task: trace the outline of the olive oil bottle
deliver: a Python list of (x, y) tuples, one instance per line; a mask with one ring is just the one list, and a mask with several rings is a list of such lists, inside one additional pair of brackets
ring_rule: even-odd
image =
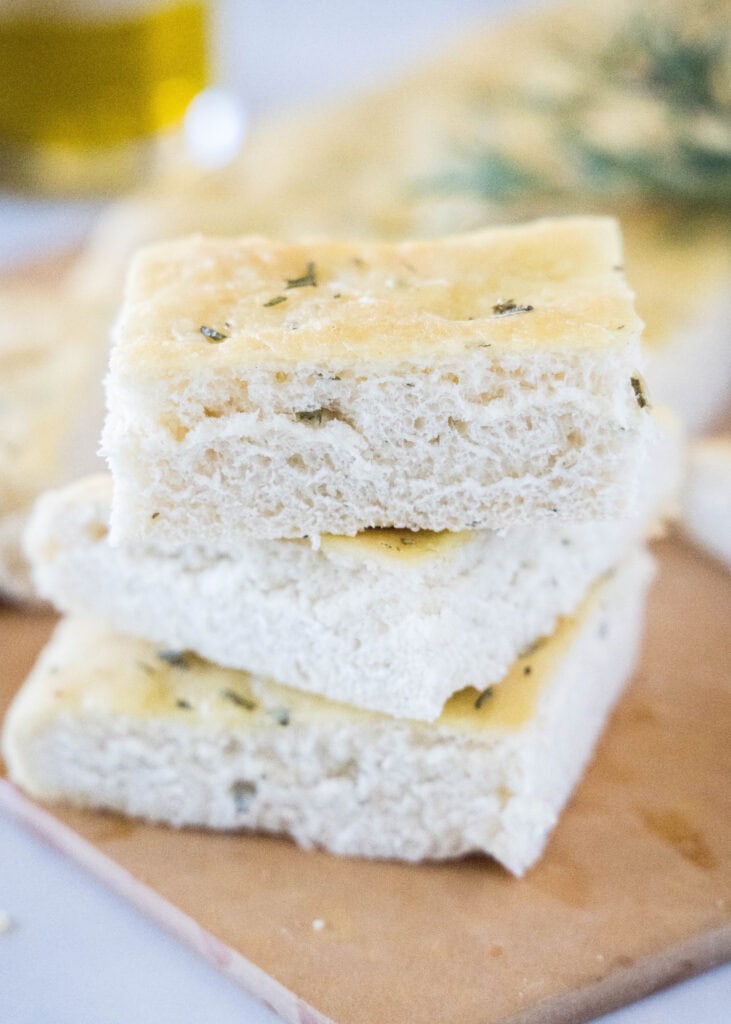
[(58, 194), (102, 193), (125, 188), (137, 181), (154, 156), (156, 142), (179, 123), (191, 99), (206, 86), (208, 71), (206, 2), (200, 0), (9, 0), (0, 4), (0, 182), (5, 185)]

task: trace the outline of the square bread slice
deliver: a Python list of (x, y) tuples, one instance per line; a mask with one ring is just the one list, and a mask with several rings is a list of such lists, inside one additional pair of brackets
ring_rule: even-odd
[(111, 528), (113, 541), (146, 539), (177, 544), (356, 533), (372, 526), (441, 531), (504, 527), (549, 518), (582, 520), (614, 517), (632, 510), (640, 466), (651, 425), (640, 373), (640, 323), (622, 273), (621, 240), (614, 220), (590, 217), (549, 220), (428, 242), (391, 244), (320, 241), (293, 244), (256, 238), (234, 240), (194, 238), (153, 247), (138, 255), (130, 272), (107, 380), (107, 415), (102, 445), (115, 481)]
[(702, 549), (721, 562), (731, 571), (731, 435), (719, 436), (696, 441), (690, 448), (688, 470), (682, 497), (682, 526), (689, 538)]
[(642, 484), (642, 515), (635, 519), (571, 524), (555, 522), (512, 528), (501, 535), (491, 531), (442, 532), (371, 530), (352, 538), (325, 535), (318, 550), (305, 540), (249, 540), (229, 549), (190, 545), (174, 551), (161, 551), (146, 543), (110, 546), (108, 533), (112, 487), (110, 477), (95, 476), (43, 497), (37, 506), (25, 541), (39, 592), (67, 614), (96, 618), (114, 631), (146, 638), (165, 650), (191, 650), (215, 663), (286, 681), (293, 687), (399, 717), (433, 721), (451, 694), (469, 685), (480, 687), (498, 683), (521, 652), (552, 631), (561, 616), (573, 613), (594, 581), (624, 557), (650, 531), (675, 497), (680, 473), (680, 438), (673, 418), (663, 417), (661, 439)]
[(517, 875), (536, 862), (565, 802), (580, 777), (607, 716), (635, 663), (651, 562), (640, 551), (595, 588), (575, 618), (564, 620), (543, 647), (515, 663), (505, 680), (493, 691), (464, 690), (452, 698), (435, 724), (400, 721), (333, 702), (186, 656), (161, 654), (147, 642), (123, 637), (81, 618), (63, 621), (9, 710), (4, 732), (4, 754), (12, 780), (36, 797), (113, 810), (154, 821), (227, 830), (256, 829), (291, 835), (303, 847), (319, 846), (339, 854), (414, 860), (455, 857), (475, 850), (490, 854)]

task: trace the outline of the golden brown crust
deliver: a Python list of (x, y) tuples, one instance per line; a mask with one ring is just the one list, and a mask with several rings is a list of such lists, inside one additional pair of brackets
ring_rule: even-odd
[(339, 365), (365, 360), (389, 362), (458, 354), (479, 346), (500, 350), (597, 350), (623, 347), (637, 338), (640, 327), (630, 292), (621, 274), (621, 243), (616, 223), (608, 218), (562, 218), (509, 228), (491, 229), (436, 241), (420, 241), (397, 244), (320, 241), (296, 244), (253, 238), (230, 240), (195, 237), (154, 247), (139, 255), (129, 279), (125, 307), (118, 332), (114, 368), (130, 374), (139, 369), (153, 372), (320, 360)]

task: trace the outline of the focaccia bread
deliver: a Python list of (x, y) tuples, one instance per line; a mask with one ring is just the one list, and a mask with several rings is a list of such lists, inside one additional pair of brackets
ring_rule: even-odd
[(436, 724), (399, 721), (311, 696), (174, 652), (160, 652), (144, 641), (128, 639), (81, 619), (62, 622), (12, 706), (5, 723), (4, 754), (12, 780), (36, 797), (113, 810), (154, 821), (229, 830), (254, 829), (290, 834), (303, 847), (319, 846), (339, 854), (405, 859), (448, 858), (475, 851), (491, 854), (515, 874), (521, 874), (537, 860), (565, 802), (580, 777), (608, 713), (634, 667), (650, 570), (649, 558), (640, 552), (595, 589), (575, 618), (563, 621), (551, 639), (512, 667), (506, 679), (492, 691), (464, 690), (451, 699)]
[(694, 443), (690, 449), (688, 470), (682, 497), (682, 525), (685, 532), (696, 544), (731, 570), (731, 435), (703, 439)]
[[(232, 234), (257, 233), (288, 239), (316, 234), (395, 239), (436, 236), (543, 214), (610, 212), (619, 218), (625, 236), (628, 274), (637, 292), (638, 313), (646, 323), (651, 388), (657, 400), (676, 406), (694, 430), (706, 429), (727, 406), (731, 379), (731, 348), (728, 331), (731, 279), (726, 127), (731, 96), (731, 49), (717, 44), (729, 33), (727, 5), (623, 0), (600, 6), (590, 0), (526, 9), (476, 25), (426, 60), (367, 93), (317, 109), (298, 109), (268, 116), (256, 125), (234, 164), (214, 174), (183, 168), (177, 154), (166, 174), (104, 213), (76, 275), (81, 290), (118, 298), (129, 256), (140, 245), (193, 232)], [(683, 74), (667, 77), (668, 66), (683, 68)], [(689, 46), (699, 59), (688, 61)]]
[(615, 222), (605, 218), (565, 218), (428, 242), (395, 244), (338, 242), (282, 243), (255, 238), (232, 240), (194, 238), (149, 249), (135, 259), (111, 357), (103, 446), (115, 483), (111, 522), (112, 542), (148, 539), (161, 545), (355, 533), (373, 527), (439, 530), (492, 529), (549, 518), (587, 521), (633, 512), (638, 474), (652, 430), (640, 370), (639, 321), (621, 271), (621, 242)]
[(27, 600), (34, 595), (21, 546), (22, 529), (33, 503), (41, 492), (98, 466), (96, 449), (102, 418), (101, 372), (106, 352), (101, 325), (103, 321), (100, 311), (75, 300), (60, 286), (5, 284), (0, 287), (0, 596)]
[(496, 532), (439, 533), (375, 530), (350, 538), (325, 535), (316, 551), (307, 540), (250, 540), (218, 549), (199, 544), (165, 552), (145, 543), (110, 546), (108, 533), (112, 486), (110, 477), (93, 477), (44, 496), (36, 507), (26, 541), (38, 591), (66, 614), (96, 618), (119, 633), (147, 638), (163, 650), (190, 649), (213, 662), (278, 679), (303, 690), (400, 717), (434, 720), (451, 694), (464, 687), (497, 684), (519, 654), (554, 629), (558, 617), (573, 613), (592, 583), (615, 564), (658, 523), (676, 497), (681, 465), (678, 425), (663, 416), (662, 443), (654, 451), (642, 483), (642, 514), (634, 519), (574, 524), (548, 523)]

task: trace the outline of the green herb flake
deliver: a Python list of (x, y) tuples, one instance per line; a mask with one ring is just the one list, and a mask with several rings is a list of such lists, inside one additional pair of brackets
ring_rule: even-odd
[(321, 424), (337, 418), (337, 413), (330, 409), (322, 408), (311, 410), (303, 410), (295, 412), (295, 416), (298, 421)]
[(519, 653), (518, 658), (520, 659), (528, 657), (537, 652), (546, 642), (545, 638), (540, 638), (528, 645)]
[(523, 671), (524, 676), (529, 676), (532, 672), (532, 667), (531, 665), (528, 665), (524, 666)]
[(176, 701), (176, 707), (183, 710), (192, 710), (192, 704), (188, 701), (179, 697)]
[(272, 307), (278, 305), (287, 301), (287, 297), (283, 295), (277, 295), (262, 304), (265, 307)]
[(228, 335), (221, 332), (210, 326), (202, 325), (200, 328), (200, 332), (208, 341), (210, 343), (216, 344), (225, 341), (228, 337)]
[(257, 706), (256, 702), (230, 688), (220, 691), (220, 697), (225, 700), (229, 701), (235, 705), (248, 711), (252, 711), (256, 710)]
[(290, 279), (286, 279), (286, 289), (290, 289), (306, 287), (316, 287), (318, 283), (316, 275), (316, 267), (314, 261), (308, 261), (305, 274), (299, 277)]
[(489, 686), (480, 693), (475, 701), (474, 706), (477, 710), (480, 710), (485, 702), (493, 697), (494, 691), (493, 686)]
[(290, 723), (290, 713), (288, 709), (283, 707), (270, 709), (268, 713), (275, 721), (279, 726), (288, 726)]
[(532, 311), (534, 307), (528, 304), (518, 304), (512, 299), (505, 301), (500, 301), (492, 306), (492, 311), (495, 316), (505, 316)]
[(151, 514), (151, 520), (155, 520), (156, 519), (160, 516), (160, 513), (161, 512), (157, 511)]
[(630, 381), (638, 405), (641, 409), (647, 407), (649, 404), (643, 388), (641, 378), (633, 376)]
[(190, 655), (187, 651), (173, 650), (162, 650), (157, 652), (157, 658), (173, 667), (188, 669), (190, 668)]

